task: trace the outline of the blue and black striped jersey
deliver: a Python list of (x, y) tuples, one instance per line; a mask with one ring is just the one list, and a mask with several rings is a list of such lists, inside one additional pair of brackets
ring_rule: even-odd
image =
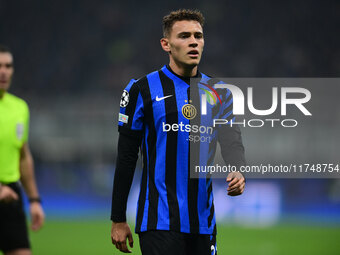
[[(200, 114), (200, 103), (196, 104), (196, 109), (188, 107), (192, 101), (199, 100), (201, 93), (205, 93), (210, 89), (215, 90), (209, 85), (211, 78), (202, 73), (198, 72), (198, 76), (201, 80), (201, 88), (197, 90), (197, 96), (191, 91), (189, 81), (174, 74), (168, 66), (164, 66), (161, 70), (155, 71), (138, 80), (131, 80), (125, 89), (120, 103), (119, 124), (119, 132), (130, 137), (142, 136), (141, 150), (142, 154), (143, 169), (136, 220), (136, 232), (141, 232), (149, 230), (172, 230), (187, 233), (216, 234), (216, 222), (214, 208), (212, 186), (212, 180), (208, 175), (203, 178), (190, 178), (190, 164), (208, 165), (212, 163), (215, 154), (217, 141), (220, 141), (222, 147), (224, 138), (220, 135), (218, 128), (210, 128), (209, 120)], [(232, 97), (229, 91), (222, 95), (212, 98), (219, 101), (215, 104), (208, 104), (208, 116), (219, 118), (233, 118), (232, 111)], [(190, 135), (196, 132), (207, 133), (210, 139), (209, 143), (199, 143), (198, 147), (191, 148)]]

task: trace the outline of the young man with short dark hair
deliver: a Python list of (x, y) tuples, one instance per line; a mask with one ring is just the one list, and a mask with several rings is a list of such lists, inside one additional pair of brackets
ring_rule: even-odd
[[(132, 252), (127, 248), (126, 239), (132, 248), (133, 243), (131, 231), (126, 221), (126, 204), (134, 173), (138, 152), (140, 147), (143, 159), (143, 169), (136, 221), (136, 231), (139, 235), (141, 251), (143, 255), (163, 255), (216, 254), (216, 225), (213, 201), (211, 178), (190, 178), (189, 136), (191, 127), (190, 122), (194, 117), (191, 113), (183, 110), (190, 104), (190, 78), (200, 78), (208, 82), (209, 77), (198, 71), (204, 45), (203, 27), (204, 21), (203, 15), (199, 11), (187, 10), (178, 10), (171, 13), (163, 18), (163, 30), (164, 36), (160, 42), (163, 49), (169, 56), (169, 64), (157, 71), (153, 72), (138, 80), (131, 80), (125, 89), (120, 103), (118, 155), (117, 159), (113, 190), (111, 219), (113, 223), (111, 233), (112, 242), (120, 251), (128, 253)], [(238, 160), (240, 164), (244, 164), (244, 150), (240, 134), (237, 129), (233, 129), (228, 137), (214, 133), (214, 138), (208, 147), (214, 150), (218, 139), (225, 159)], [(245, 180), (239, 172), (228, 174), (227, 180), (229, 183), (228, 194), (233, 196), (242, 194), (245, 186)], [(226, 106), (221, 104), (221, 111), (230, 111), (232, 105)], [(231, 114), (227, 115), (232, 118)]]

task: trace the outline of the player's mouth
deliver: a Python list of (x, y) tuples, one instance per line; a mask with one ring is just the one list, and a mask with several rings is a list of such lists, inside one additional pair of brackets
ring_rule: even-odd
[(199, 56), (199, 52), (196, 50), (192, 50), (188, 52), (188, 55), (191, 57), (197, 58)]

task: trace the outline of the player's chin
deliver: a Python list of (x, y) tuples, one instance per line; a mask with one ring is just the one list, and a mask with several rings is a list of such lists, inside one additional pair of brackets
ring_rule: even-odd
[(200, 64), (200, 59), (190, 59), (192, 60), (188, 60), (186, 63), (186, 65), (192, 67), (192, 68), (198, 66), (199, 62)]
[(193, 57), (189, 57), (189, 62), (200, 64), (199, 63), (201, 59), (201, 56), (200, 55)]

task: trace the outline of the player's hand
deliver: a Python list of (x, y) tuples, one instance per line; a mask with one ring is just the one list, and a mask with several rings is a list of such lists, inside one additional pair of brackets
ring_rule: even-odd
[(245, 188), (245, 179), (243, 175), (239, 172), (232, 172), (228, 174), (226, 181), (229, 182), (227, 190), (228, 191), (228, 195), (233, 196), (241, 195), (243, 192)]
[(0, 189), (0, 201), (6, 202), (10, 202), (18, 200), (19, 198), (16, 192), (8, 186), (4, 185), (2, 185)]
[(39, 202), (32, 202), (30, 205), (31, 224), (31, 229), (34, 231), (38, 231), (43, 225), (45, 217), (45, 215), (41, 205)]
[(122, 252), (127, 253), (131, 253), (131, 250), (129, 250), (126, 243), (127, 239), (128, 239), (130, 247), (133, 248), (133, 239), (131, 231), (129, 225), (125, 222), (113, 222), (112, 225), (111, 234), (111, 238), (112, 242), (116, 247), (116, 248)]

